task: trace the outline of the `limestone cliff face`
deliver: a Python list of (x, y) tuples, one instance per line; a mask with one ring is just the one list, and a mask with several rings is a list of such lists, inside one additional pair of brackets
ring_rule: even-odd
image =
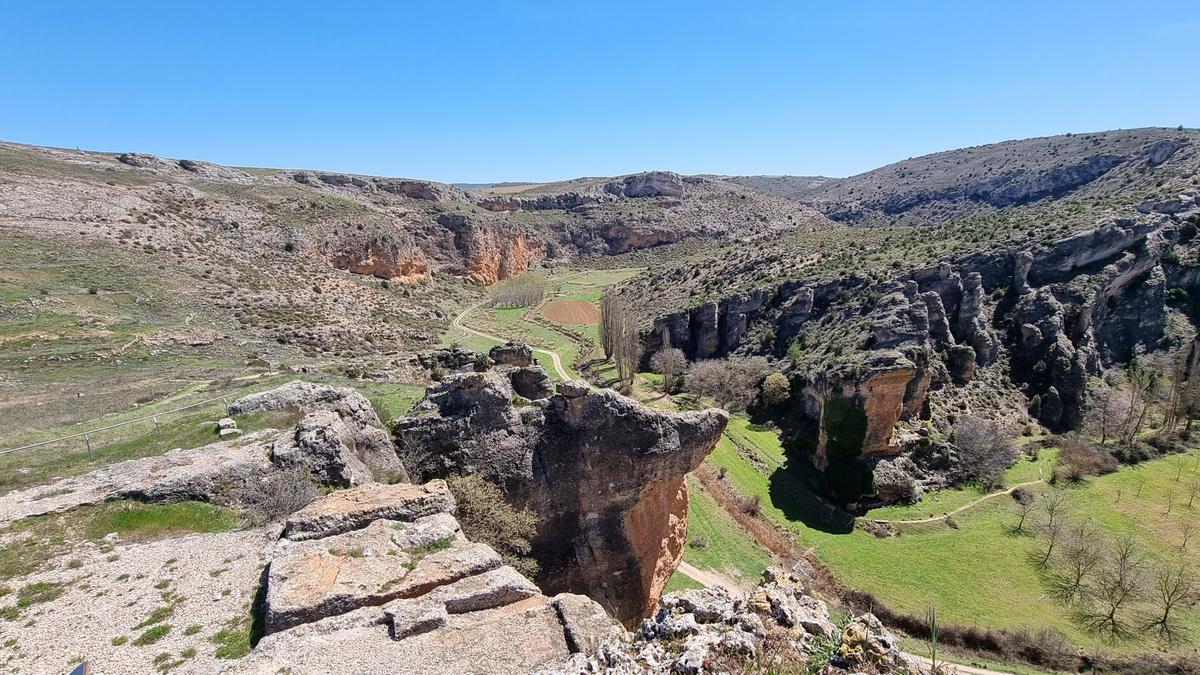
[(403, 249), (394, 243), (382, 240), (372, 240), (362, 245), (333, 253), (330, 257), (331, 262), (335, 267), (356, 273), (406, 283), (413, 283), (430, 280), (430, 266), (422, 253), (415, 249)]
[[(992, 411), (970, 408), (953, 394), (979, 377), (998, 378), (1024, 395), (1030, 416), (1056, 432), (1079, 427), (1087, 407), (1087, 378), (1160, 346), (1168, 324), (1168, 290), (1178, 299), (1200, 293), (1200, 274), (1181, 264), (1178, 253), (1169, 256), (1179, 237), (1178, 218), (1151, 215), (1135, 219), (1111, 219), (1095, 228), (1034, 247), (976, 253), (900, 274), (882, 283), (854, 276), (814, 281), (796, 281), (733, 295), (657, 318), (643, 340), (648, 359), (669, 332), (670, 342), (693, 360), (751, 353), (790, 357), (791, 401), (776, 411), (794, 450), (807, 454), (816, 467), (843, 475), (830, 476), (836, 491), (849, 501), (878, 493), (869, 476), (880, 461), (928, 444), (926, 436), (896, 433), (897, 423), (931, 419), (931, 398), (955, 401), (954, 410), (986, 415)], [(950, 421), (932, 419), (948, 431)]]
[(683, 478), (713, 449), (728, 420), (724, 411), (672, 413), (647, 408), (610, 390), (593, 391), (581, 383), (560, 383), (557, 394), (518, 408), (513, 406), (510, 380), (501, 373), (488, 372), (453, 375), (429, 390), (416, 415), (399, 421), (394, 428), (399, 453), (407, 468), (422, 479), (477, 472), (504, 489), (511, 502), (538, 512), (540, 522), (533, 552), (541, 568), (537, 582), (549, 592), (567, 591), (588, 594), (628, 626), (651, 613), (663, 586), (680, 561), (686, 540), (687, 495)]

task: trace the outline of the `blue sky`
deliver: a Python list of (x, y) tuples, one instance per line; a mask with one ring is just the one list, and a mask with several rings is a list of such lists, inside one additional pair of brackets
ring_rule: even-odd
[(0, 139), (29, 143), (117, 151), (134, 150), (244, 165), (315, 168), (455, 181), (544, 180), (665, 168), (685, 172), (847, 175), (927, 152), (1027, 136), (1142, 126), (1200, 126), (1200, 19), (1192, 2), (732, 2), (543, 2), (508, 0), (465, 2), (18, 2), (4, 1), (0, 50)]

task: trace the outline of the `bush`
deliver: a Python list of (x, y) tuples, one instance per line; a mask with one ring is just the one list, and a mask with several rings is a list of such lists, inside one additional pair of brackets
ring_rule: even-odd
[(449, 478), (448, 484), (457, 502), (457, 518), (464, 533), (470, 540), (488, 544), (498, 551), (506, 562), (523, 574), (532, 577), (538, 573), (538, 563), (530, 556), (532, 550), (531, 541), (537, 532), (537, 515), (529, 509), (518, 509), (506, 502), (503, 491), (477, 474)]
[(785, 403), (790, 397), (790, 383), (786, 375), (780, 372), (773, 372), (764, 379), (762, 385), (762, 391), (763, 401), (770, 406), (776, 406)]
[(1002, 485), (1004, 471), (1017, 460), (1017, 452), (1011, 439), (997, 423), (971, 416), (963, 416), (956, 421), (953, 427), (953, 442), (958, 451), (957, 458), (957, 470), (960, 480), (966, 482), (977, 481), (986, 489)]
[(1061, 437), (1058, 443), (1060, 450), (1052, 477), (1053, 480), (1066, 480), (1072, 482), (1078, 482), (1089, 476), (1106, 474), (1116, 470), (1118, 466), (1117, 459), (1105, 448), (1073, 435)]
[(317, 489), (307, 473), (301, 469), (295, 468), (274, 473), (262, 481), (247, 483), (244, 493), (245, 508), (252, 520), (260, 524), (282, 519), (306, 506), (317, 497)]

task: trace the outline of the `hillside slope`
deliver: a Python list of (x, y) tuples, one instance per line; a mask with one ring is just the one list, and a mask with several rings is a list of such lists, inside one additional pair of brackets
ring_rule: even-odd
[(851, 177), (832, 180), (804, 191), (799, 197), (839, 222), (864, 226), (897, 225), (925, 225), (993, 211), (1004, 208), (1050, 202), (1061, 199), (1100, 200), (1133, 203), (1162, 196), (1172, 196), (1186, 186), (1200, 164), (1200, 131), (1189, 129), (1146, 128), (1025, 139), (952, 150), (905, 160)]

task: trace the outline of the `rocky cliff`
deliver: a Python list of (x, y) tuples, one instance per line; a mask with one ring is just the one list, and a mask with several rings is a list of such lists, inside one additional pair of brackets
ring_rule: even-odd
[(1087, 378), (1166, 345), (1169, 313), (1199, 291), (1191, 263), (1197, 206), (1179, 214), (1109, 218), (1098, 226), (1044, 243), (980, 251), (904, 272), (882, 282), (852, 274), (833, 279), (799, 280), (741, 293), (657, 318), (643, 340), (651, 353), (666, 337), (693, 360), (754, 352), (786, 357), (791, 384), (791, 403), (772, 414), (782, 418), (792, 449), (829, 474), (834, 490), (849, 501), (880, 492), (872, 483), (879, 464), (929, 444), (928, 434), (897, 433), (897, 428), (919, 431), (921, 419), (945, 428), (948, 419), (933, 412), (949, 403), (958, 410), (1020, 422), (1025, 412), (1005, 405), (992, 410), (968, 400), (972, 381), (984, 376), (993, 392), (1020, 391), (1030, 416), (1053, 431), (1078, 428), (1087, 407)]
[(687, 498), (684, 477), (712, 450), (728, 419), (723, 412), (714, 410), (676, 414), (650, 409), (608, 390), (594, 391), (580, 382), (559, 383), (557, 393), (519, 408), (513, 404), (512, 380), (503, 372), (453, 374), (431, 389), (412, 415), (393, 426), (398, 450), (411, 476), (423, 480), (477, 472), (503, 489), (511, 503), (531, 509), (540, 516), (532, 553), (540, 565), (539, 585), (550, 592), (578, 592), (590, 596), (629, 626), (651, 612), (666, 582), (681, 560), (686, 537)]

